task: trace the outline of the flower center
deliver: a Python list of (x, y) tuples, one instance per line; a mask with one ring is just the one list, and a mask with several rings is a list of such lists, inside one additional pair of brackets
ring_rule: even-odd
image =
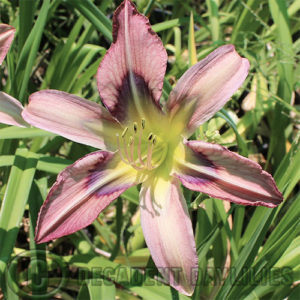
[(119, 152), (120, 157), (122, 161), (130, 165), (134, 168), (138, 170), (151, 170), (157, 168), (163, 161), (166, 155), (167, 151), (167, 144), (157, 135), (150, 131), (146, 127), (146, 122), (143, 118), (140, 123), (134, 122), (131, 126), (125, 127), (122, 133), (116, 135), (117, 139), (117, 145)]

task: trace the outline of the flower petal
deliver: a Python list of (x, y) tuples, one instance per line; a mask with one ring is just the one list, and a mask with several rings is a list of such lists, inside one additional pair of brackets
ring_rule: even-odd
[(121, 122), (125, 122), (130, 112), (128, 110), (133, 108), (134, 106), (138, 113), (143, 115), (144, 105), (151, 105), (154, 100), (158, 107), (162, 90), (164, 74), (166, 69), (167, 55), (162, 43), (158, 36), (151, 29), (148, 19), (139, 13), (131, 1), (126, 0), (116, 9), (113, 19), (113, 43), (101, 63), (98, 70), (97, 79), (99, 92), (104, 104), (113, 115)]
[(87, 155), (68, 167), (59, 174), (56, 182), (51, 189), (40, 211), (37, 224), (35, 240), (39, 243), (45, 242), (75, 232), (91, 224), (101, 211), (105, 208), (125, 190), (139, 182), (140, 178), (138, 178), (137, 173), (133, 168), (119, 161), (118, 154), (104, 151), (99, 151)]
[(119, 124), (99, 105), (95, 103), (67, 93), (55, 90), (45, 90), (32, 94), (29, 98), (29, 103), (22, 113), (23, 118), (32, 125), (63, 136), (73, 141), (103, 149), (115, 150), (116, 140), (116, 133), (121, 130)]
[(260, 165), (248, 159), (230, 151), (220, 145), (212, 144), (200, 141), (187, 141), (184, 151), (184, 156), (176, 158), (177, 166), (174, 175), (180, 179), (184, 186), (192, 190), (203, 192), (213, 197), (231, 201), (243, 205), (260, 205), (270, 207), (275, 207), (283, 201), (283, 197), (277, 188), (272, 176), (263, 170)]
[(0, 65), (1, 65), (9, 49), (14, 37), (15, 32), (15, 28), (9, 25), (5, 24), (0, 24)]
[(148, 182), (143, 184), (140, 195), (141, 223), (146, 242), (156, 266), (166, 280), (176, 289), (182, 293), (188, 295), (192, 295), (197, 277), (198, 267), (198, 261), (193, 233), (192, 225), (185, 200), (179, 186), (179, 182), (175, 177), (170, 181), (160, 178), (153, 182)]
[(0, 123), (22, 127), (28, 127), (29, 125), (23, 119), (21, 114), (23, 110), (23, 106), (22, 105), (19, 101), (7, 94), (3, 92), (0, 92)]
[(232, 95), (242, 84), (248, 74), (249, 64), (248, 60), (239, 56), (233, 45), (226, 45), (218, 48), (198, 63), (193, 66), (184, 73), (171, 93), (167, 105), (168, 109), (172, 115), (181, 120), (182, 126), (182, 130), (186, 132), (186, 135), (190, 135), (198, 126), (213, 116), (216, 112), (222, 108)]

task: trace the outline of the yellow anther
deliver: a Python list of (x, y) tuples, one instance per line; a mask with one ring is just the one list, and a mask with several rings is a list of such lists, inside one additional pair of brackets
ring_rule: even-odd
[(126, 127), (122, 133), (121, 137), (122, 135), (122, 137), (123, 139), (126, 134), (128, 130), (128, 127)]

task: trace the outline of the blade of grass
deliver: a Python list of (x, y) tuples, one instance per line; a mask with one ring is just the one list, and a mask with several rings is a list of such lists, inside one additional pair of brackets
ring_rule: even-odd
[(240, 253), (239, 257), (233, 265), (223, 285), (220, 289), (215, 299), (217, 300), (226, 299), (229, 294), (231, 290), (235, 285), (236, 281), (240, 278), (242, 273), (245, 268), (249, 268), (255, 258), (268, 230), (273, 218), (276, 209), (270, 209), (262, 208), (264, 211), (264, 216), (261, 222), (257, 224), (256, 230)]
[(17, 149), (15, 156), (14, 166), (12, 166), (5, 194), (2, 204), (0, 216), (0, 269), (1, 287), (4, 293), (5, 291), (5, 285), (3, 273), (5, 269), (6, 263), (10, 257), (18, 234), (20, 223), (22, 219), (34, 176), (38, 159), (35, 153), (28, 152), (28, 149)]
[(250, 33), (258, 31), (259, 28), (264, 24), (261, 20), (259, 16), (254, 12), (260, 7), (258, 6), (262, 4), (261, 3), (260, 1), (253, 0), (249, 0), (245, 3), (244, 1), (240, 1), (244, 7), (240, 15), (236, 20), (237, 20), (233, 27), (233, 30), (231, 38), (231, 43), (236, 44), (240, 44), (244, 43), (245, 37), (246, 37), (248, 32)]
[(34, 18), (35, 6), (36, 5), (38, 1), (32, 0), (22, 0), (20, 1), (19, 2), (19, 24), (22, 24), (22, 26), (19, 26), (18, 43), (18, 53), (21, 53), (21, 51), (30, 32), (32, 27)]
[[(293, 46), (289, 25), (289, 19), (286, 6), (286, 2), (283, 0), (269, 0), (269, 7), (273, 20), (277, 27), (277, 32), (276, 36), (278, 45), (276, 53), (278, 65), (277, 67), (279, 76), (279, 81), (277, 94), (279, 98), (282, 98), (285, 102), (290, 103), (292, 94), (294, 81), (293, 76), (293, 63), (294, 59)], [(278, 102), (275, 108), (275, 113), (273, 117), (273, 121), (268, 156), (268, 163), (272, 155), (274, 156), (274, 162), (275, 166), (278, 166), (286, 152), (285, 143), (280, 142), (285, 140), (285, 133), (284, 131), (288, 123), (287, 110), (282, 107)]]
[(210, 27), (212, 38), (213, 41), (216, 42), (219, 40), (220, 40), (220, 29), (219, 22), (218, 3), (220, 1), (216, 0), (206, 0), (207, 8), (208, 6), (208, 11)]
[(155, 2), (155, 0), (149, 0), (149, 1), (145, 9), (144, 10), (143, 14), (147, 16), (151, 11), (152, 8)]
[(189, 67), (197, 63), (196, 45), (195, 42), (194, 25), (194, 19), (192, 10), (190, 16), (189, 33), (188, 41), (189, 59)]
[(13, 95), (17, 97), (21, 102), (24, 102), (24, 98), (33, 67), (35, 62), (37, 53), (40, 45), (41, 39), (46, 22), (49, 8), (50, 6), (50, 0), (44, 0), (36, 22), (29, 35), (25, 43), (19, 58), (14, 77), (13, 78), (13, 87), (14, 91)]
[(25, 138), (42, 137), (46, 137), (55, 136), (55, 134), (36, 128), (23, 128), (11, 126), (1, 129), (0, 130), (0, 140), (3, 139), (21, 139)]
[(216, 116), (219, 117), (223, 118), (228, 124), (234, 130), (239, 148), (239, 153), (243, 156), (247, 157), (248, 155), (248, 151), (246, 143), (240, 135), (234, 122), (225, 109), (221, 109), (220, 111), (216, 113)]
[(97, 7), (92, 1), (88, 0), (67, 0), (66, 3), (68, 3), (73, 7), (77, 9), (80, 13), (94, 25), (96, 29), (100, 32), (111, 42), (112, 42), (112, 27), (111, 22)]

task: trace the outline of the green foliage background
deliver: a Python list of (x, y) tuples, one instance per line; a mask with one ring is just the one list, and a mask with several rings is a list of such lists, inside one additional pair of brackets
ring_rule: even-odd
[[(300, 68), (299, 64), (300, 42), (300, 1), (276, 0), (208, 0), (204, 1), (188, 0), (137, 0), (138, 9), (149, 17), (154, 30), (159, 34), (168, 52), (169, 58), (162, 102), (166, 100), (172, 87), (191, 64), (203, 58), (220, 44), (233, 43), (241, 55), (249, 59), (251, 66), (250, 75), (231, 101), (212, 119), (198, 129), (195, 138), (216, 142), (257, 161), (274, 177), (286, 201), (276, 209), (244, 207), (223, 202), (195, 192), (184, 190), (194, 225), (200, 271), (193, 299), (300, 299), (300, 239), (299, 235), (300, 205), (299, 183), (300, 173), (299, 131), (300, 107)], [(140, 270), (155, 269), (145, 244), (139, 220), (137, 188), (130, 189), (111, 206), (103, 212), (89, 228), (45, 245), (35, 245), (34, 230), (39, 209), (58, 173), (72, 162), (95, 149), (68, 141), (63, 138), (36, 128), (19, 128), (0, 125), (0, 299), (42, 299), (42, 295), (48, 293), (50, 299), (188, 299), (162, 283), (157, 276), (144, 272), (143, 280), (134, 280)], [(1, 76), (0, 89), (17, 98), (26, 106), (30, 93), (48, 88), (69, 92), (99, 103), (95, 77), (99, 64), (111, 42), (111, 19), (113, 11), (121, 1), (94, 0), (0, 0), (0, 22), (12, 25), (17, 29), (15, 40), (0, 70)], [(106, 268), (113, 271), (103, 275), (100, 285), (92, 281), (99, 277), (92, 271)], [(57, 272), (55, 264), (58, 259), (69, 273)], [(17, 281), (14, 285), (9, 271), (17, 267)], [(48, 273), (38, 261), (47, 262)], [(46, 283), (42, 285), (38, 278), (43, 278)], [(66, 278), (61, 288), (61, 277)]]

